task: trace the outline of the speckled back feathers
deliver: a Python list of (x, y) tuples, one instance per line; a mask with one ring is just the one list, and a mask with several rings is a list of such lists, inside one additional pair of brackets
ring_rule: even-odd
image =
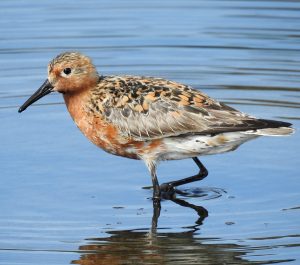
[(91, 89), (91, 96), (88, 105), (88, 109), (95, 115), (101, 115), (109, 122), (117, 126), (124, 137), (132, 138), (135, 140), (151, 140), (166, 137), (170, 137), (187, 134), (213, 134), (234, 131), (244, 131), (267, 127), (266, 121), (259, 120), (238, 111), (209, 97), (203, 93), (188, 86), (178, 83), (159, 78), (131, 76), (107, 76), (101, 78), (97, 86)]

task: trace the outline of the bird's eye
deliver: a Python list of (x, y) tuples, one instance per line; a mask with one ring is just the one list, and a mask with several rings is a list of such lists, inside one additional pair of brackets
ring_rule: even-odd
[(71, 68), (66, 68), (63, 70), (64, 74), (69, 75), (71, 72)]

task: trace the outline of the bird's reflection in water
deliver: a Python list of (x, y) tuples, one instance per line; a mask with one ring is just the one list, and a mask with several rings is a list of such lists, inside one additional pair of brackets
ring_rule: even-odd
[(211, 264), (215, 265), (222, 264), (250, 264), (252, 263), (240, 258), (248, 252), (241, 246), (234, 244), (227, 244), (217, 243), (217, 238), (207, 239), (196, 238), (193, 233), (198, 230), (202, 224), (204, 219), (208, 216), (208, 212), (204, 207), (192, 204), (183, 199), (180, 199), (172, 196), (168, 199), (181, 206), (193, 209), (197, 214), (195, 225), (189, 227), (187, 231), (176, 233), (169, 233), (157, 231), (157, 225), (161, 208), (160, 204), (154, 205), (153, 210), (152, 225), (150, 231), (134, 230), (112, 231), (106, 232), (110, 235), (105, 238), (100, 238), (88, 239), (88, 244), (80, 247), (81, 255), (79, 260), (72, 261), (72, 264), (93, 265), (102, 265), (147, 264), (164, 264), (181, 265), (186, 264), (190, 265), (195, 264)]
[[(196, 205), (190, 203), (185, 200), (177, 198), (176, 194), (172, 194), (170, 195), (166, 194), (163, 199), (169, 200), (181, 206), (190, 208), (196, 211), (198, 218), (193, 227), (192, 225), (193, 230), (198, 230), (198, 228), (197, 227), (201, 225), (204, 219), (208, 216), (208, 212), (204, 207)], [(153, 203), (153, 214), (151, 228), (151, 234), (155, 236), (157, 231), (158, 217), (159, 219), (161, 208), (161, 204), (160, 202), (158, 203)]]

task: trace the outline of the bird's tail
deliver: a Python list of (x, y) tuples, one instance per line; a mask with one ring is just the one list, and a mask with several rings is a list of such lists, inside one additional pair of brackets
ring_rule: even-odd
[(249, 134), (254, 134), (264, 136), (283, 136), (292, 134), (295, 130), (291, 127), (293, 125), (290, 123), (280, 121), (270, 120), (260, 119), (258, 120), (266, 124), (265, 128), (254, 130), (249, 131), (245, 131), (244, 133)]

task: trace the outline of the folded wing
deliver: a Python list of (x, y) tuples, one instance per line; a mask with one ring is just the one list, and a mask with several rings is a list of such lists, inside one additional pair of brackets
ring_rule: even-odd
[(211, 98), (199, 91), (188, 86), (162, 79), (125, 76), (127, 77), (108, 77), (102, 81), (115, 84), (109, 90), (106, 85), (106, 96), (100, 100), (94, 99), (93, 105), (101, 105), (96, 108), (102, 110), (103, 114), (107, 120), (117, 126), (124, 136), (143, 141), (188, 134), (197, 134), (201, 135), (216, 134), (226, 132), (243, 131), (290, 126), (290, 124), (281, 122), (257, 119), (234, 109)]

